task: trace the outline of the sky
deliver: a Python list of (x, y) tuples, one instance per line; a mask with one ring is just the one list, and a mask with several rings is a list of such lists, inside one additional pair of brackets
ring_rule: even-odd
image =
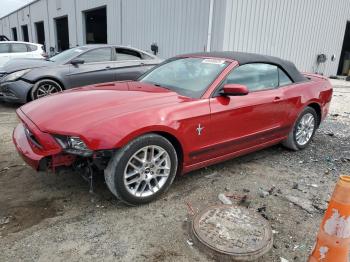
[(2, 17), (15, 10), (27, 4), (28, 3), (34, 1), (32, 0), (0, 0), (1, 4), (0, 13), (0, 17)]

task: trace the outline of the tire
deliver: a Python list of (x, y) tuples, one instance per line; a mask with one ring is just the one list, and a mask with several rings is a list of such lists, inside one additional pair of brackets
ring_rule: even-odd
[(43, 79), (36, 82), (31, 90), (31, 99), (34, 100), (35, 100), (39, 98), (59, 92), (63, 91), (63, 87), (57, 82), (53, 80), (49, 79)]
[[(313, 137), (318, 126), (318, 116), (316, 112), (313, 108), (309, 107), (306, 107), (301, 113), (295, 122), (293, 127), (288, 136), (282, 143), (284, 146), (292, 150), (297, 151), (306, 148), (311, 141)], [(306, 137), (305, 135), (305, 141), (298, 139), (297, 136), (299, 128), (300, 127), (302, 126), (302, 120), (306, 118), (312, 116), (313, 118), (313, 124), (312, 133), (311, 130), (311, 125), (310, 127), (306, 129), (305, 133), (309, 133), (310, 134)], [(303, 143), (300, 142), (302, 141)]]
[[(157, 198), (169, 188), (175, 178), (178, 166), (178, 160), (176, 152), (172, 144), (165, 138), (159, 135), (151, 133), (138, 137), (119, 150), (112, 156), (104, 173), (106, 183), (109, 189), (115, 196), (126, 204), (134, 206), (151, 202)], [(145, 158), (156, 160), (143, 162)], [(154, 159), (158, 156), (159, 160)]]

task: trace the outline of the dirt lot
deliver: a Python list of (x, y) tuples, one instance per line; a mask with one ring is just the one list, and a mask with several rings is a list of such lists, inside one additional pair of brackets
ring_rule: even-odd
[(330, 115), (318, 131), (312, 143), (306, 150), (299, 152), (291, 152), (278, 145), (268, 149), (190, 173), (186, 176), (176, 179), (169, 192), (157, 201), (145, 206), (131, 208), (119, 203), (106, 188), (102, 178), (97, 181), (95, 194), (89, 194), (88, 185), (79, 175), (72, 173), (55, 174), (37, 173), (25, 165), (17, 155), (11, 140), (11, 133), (17, 122), (15, 114), (15, 106), (0, 103), (0, 261), (213, 261), (187, 242), (190, 238), (187, 230), (189, 211), (187, 203), (197, 211), (207, 206), (219, 203), (218, 194), (223, 193), (238, 196), (248, 195), (251, 209), (258, 210), (270, 222), (274, 232), (274, 245), (272, 250), (258, 261), (280, 261), (280, 257), (293, 261), (305, 261), (312, 247), (319, 224), (336, 181), (340, 174), (350, 174), (350, 88), (342, 85), (346, 82), (335, 81), (334, 96)]

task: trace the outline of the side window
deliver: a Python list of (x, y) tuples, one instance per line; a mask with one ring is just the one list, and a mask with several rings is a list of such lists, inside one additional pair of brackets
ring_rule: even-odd
[(130, 60), (141, 60), (142, 58), (141, 54), (138, 52), (133, 50), (122, 48), (116, 48), (116, 56), (117, 60), (121, 61)]
[(283, 70), (279, 69), (278, 68), (279, 74), (279, 86), (283, 86), (292, 84), (293, 82), (287, 75)]
[(112, 61), (111, 48), (98, 48), (100, 49), (96, 49), (86, 52), (78, 57), (82, 59), (86, 62), (84, 63), (103, 62), (108, 61)]
[(234, 84), (232, 83), (246, 85), (250, 92), (256, 91), (265, 90), (278, 87), (278, 70), (277, 66), (272, 65), (268, 64), (258, 63), (251, 63), (253, 64), (248, 64), (240, 66), (232, 71), (228, 76), (225, 83), (230, 84)]
[(10, 45), (5, 43), (1, 43), (0, 46), (0, 53), (9, 53), (10, 51)]
[(35, 45), (27, 45), (28, 50), (31, 51), (35, 51), (39, 48)]
[(21, 44), (19, 43), (17, 44), (12, 44), (12, 53), (28, 52), (27, 47), (25, 44)]
[(143, 59), (151, 60), (155, 58), (153, 57), (152, 57), (149, 55), (145, 53), (141, 54), (143, 55)]

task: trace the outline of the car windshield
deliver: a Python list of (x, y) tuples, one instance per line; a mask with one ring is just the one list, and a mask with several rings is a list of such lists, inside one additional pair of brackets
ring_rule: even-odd
[(196, 98), (200, 98), (209, 86), (224, 69), (228, 64), (225, 60), (219, 59), (193, 58), (181, 58), (171, 60), (159, 66), (142, 77), (139, 81), (152, 84), (166, 88), (185, 96)]
[(69, 49), (62, 52), (48, 59), (50, 60), (50, 61), (58, 63), (64, 63), (70, 60), (86, 50), (86, 48), (78, 47), (74, 47), (76, 48)]

